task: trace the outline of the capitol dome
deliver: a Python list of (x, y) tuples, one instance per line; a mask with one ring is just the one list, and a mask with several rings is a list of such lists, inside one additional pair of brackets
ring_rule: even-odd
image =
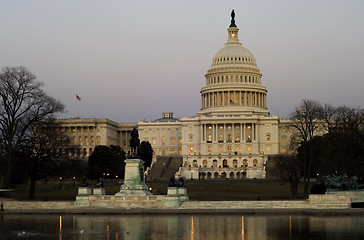
[(206, 75), (206, 86), (201, 89), (202, 103), (202, 114), (220, 115), (225, 113), (244, 114), (251, 114), (255, 113), (262, 114), (268, 114), (266, 103), (266, 95), (267, 91), (265, 87), (261, 85), (261, 80), (262, 74), (257, 66), (255, 58), (251, 52), (239, 42), (238, 35), (239, 30), (235, 24), (235, 13), (232, 11), (232, 16), (231, 23), (228, 29), (228, 39), (224, 47), (217, 52), (212, 59), (211, 66)]

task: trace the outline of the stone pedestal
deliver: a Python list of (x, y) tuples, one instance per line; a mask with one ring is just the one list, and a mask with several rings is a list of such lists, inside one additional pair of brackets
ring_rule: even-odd
[(92, 191), (91, 187), (78, 187), (78, 195), (92, 195)]
[(188, 197), (186, 188), (184, 187), (168, 187), (167, 192), (167, 196), (179, 197), (177, 198), (179, 198), (181, 202), (188, 201)]
[(105, 188), (103, 187), (97, 187), (93, 188), (93, 195), (105, 195)]
[(148, 190), (148, 188), (146, 184), (145, 185), (144, 172), (144, 168), (143, 164), (144, 162), (140, 159), (126, 159), (125, 162), (125, 169), (124, 182), (122, 186), (121, 187), (119, 192), (114, 195), (117, 196), (135, 196), (152, 195)]

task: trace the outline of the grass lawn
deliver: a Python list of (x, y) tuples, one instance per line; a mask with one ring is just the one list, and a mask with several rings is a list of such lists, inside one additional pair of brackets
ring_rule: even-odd
[[(275, 181), (255, 181), (251, 180), (243, 181), (222, 181), (186, 181), (185, 183), (190, 200), (206, 201), (213, 200), (279, 200), (290, 199), (289, 184), (281, 184)], [(36, 200), (75, 200), (78, 188), (65, 185), (65, 189), (59, 189), (57, 183), (48, 183), (46, 189), (43, 183), (37, 183)], [(168, 182), (147, 182), (148, 187), (152, 188), (152, 194), (166, 194), (167, 192)], [(119, 191), (120, 185), (116, 182), (112, 181), (110, 182), (106, 182), (105, 187), (106, 194), (114, 194)], [(24, 200), (28, 199), (28, 193), (22, 188), (17, 188), (11, 196), (17, 199)], [(300, 184), (298, 195), (301, 199), (303, 197), (302, 186)]]

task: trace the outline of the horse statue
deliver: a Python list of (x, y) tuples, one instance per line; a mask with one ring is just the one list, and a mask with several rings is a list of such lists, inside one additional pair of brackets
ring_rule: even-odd
[(131, 157), (137, 157), (140, 143), (138, 131), (134, 128), (131, 133), (130, 136), (131, 134), (130, 145), (131, 151), (130, 153)]

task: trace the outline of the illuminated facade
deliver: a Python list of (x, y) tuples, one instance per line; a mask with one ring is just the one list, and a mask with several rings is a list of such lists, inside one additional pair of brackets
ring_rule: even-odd
[(183, 157), (183, 165), (176, 175), (189, 179), (205, 179), (228, 178), (232, 179), (253, 178), (264, 178), (266, 174), (265, 167), (269, 154), (285, 153), (288, 148), (290, 135), (286, 126), (287, 122), (269, 114), (266, 100), (267, 90), (262, 84), (262, 76), (252, 53), (239, 42), (238, 35), (239, 30), (233, 18), (228, 29), (228, 39), (224, 47), (217, 52), (213, 58), (210, 69), (206, 73), (206, 84), (201, 90), (201, 111), (194, 117), (173, 118), (173, 113), (163, 113), (162, 118), (152, 121), (140, 121), (136, 123), (116, 123), (106, 119), (60, 119), (64, 131), (68, 131), (76, 144), (80, 145), (84, 156), (88, 156), (96, 145), (118, 145), (127, 150), (130, 131), (135, 127), (139, 129), (140, 140), (150, 142), (154, 150), (154, 162), (157, 156), (179, 155)]

